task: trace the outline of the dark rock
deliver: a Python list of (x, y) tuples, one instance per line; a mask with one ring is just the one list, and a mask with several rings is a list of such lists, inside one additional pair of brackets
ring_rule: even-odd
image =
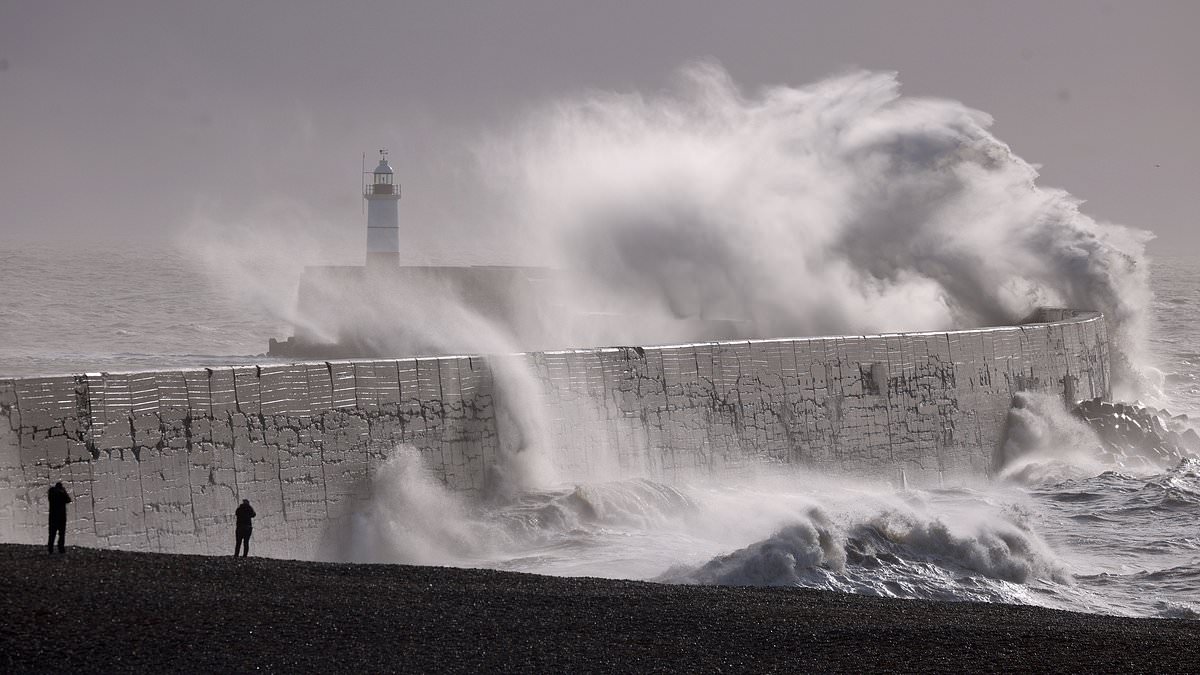
[(1182, 432), (1181, 436), (1185, 447), (1193, 452), (1200, 452), (1200, 437), (1194, 429), (1189, 428)]

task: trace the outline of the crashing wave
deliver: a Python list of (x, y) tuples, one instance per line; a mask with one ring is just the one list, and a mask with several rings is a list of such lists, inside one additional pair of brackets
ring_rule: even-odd
[(909, 509), (887, 508), (840, 525), (818, 508), (809, 512), (806, 519), (786, 525), (770, 537), (728, 554), (718, 556), (698, 567), (676, 566), (656, 579), (668, 583), (809, 587), (887, 597), (1008, 602), (1037, 602), (1025, 584), (1048, 586), (1071, 583), (1071, 576), (1042, 540), (1027, 526), (1010, 517), (956, 522)]
[(1115, 403), (1096, 399), (1080, 402), (1068, 411), (1059, 397), (1037, 392), (1020, 392), (1015, 395), (1009, 413), (1005, 441), (997, 458), (998, 475), (1002, 478), (1028, 484), (1051, 483), (1097, 475), (1107, 470), (1139, 475), (1156, 474), (1200, 457), (1200, 438), (1186, 415), (1171, 416), (1167, 411), (1143, 407), (1135, 404)]

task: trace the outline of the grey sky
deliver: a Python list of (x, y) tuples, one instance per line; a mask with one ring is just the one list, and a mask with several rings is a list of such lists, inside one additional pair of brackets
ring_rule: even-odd
[(1154, 252), (1200, 254), (1200, 228), (1194, 227), (1194, 195), (1200, 180), (1200, 140), (1193, 123), (1200, 106), (1200, 3), (1192, 2), (694, 2), (276, 2), (72, 2), (0, 0), (0, 236), (9, 241), (87, 234), (89, 239), (142, 239), (173, 231), (196, 214), (237, 220), (270, 200), (295, 200), (356, 237), (362, 228), (357, 194), (359, 152), (388, 145), (405, 192), (401, 222), (420, 230), (462, 231), (486, 225), (459, 180), (470, 165), (469, 145), (483, 133), (500, 133), (536, 104), (588, 88), (657, 90), (669, 85), (678, 67), (701, 57), (719, 61), (745, 90), (776, 83), (803, 84), (850, 66), (899, 71), (905, 93), (955, 98), (995, 116), (995, 133), (1023, 157), (1043, 166), (1041, 185), (1065, 188), (1084, 200), (1089, 215), (1157, 232)]

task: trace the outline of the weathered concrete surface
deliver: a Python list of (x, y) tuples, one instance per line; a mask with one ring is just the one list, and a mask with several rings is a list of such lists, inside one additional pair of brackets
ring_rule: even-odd
[(532, 388), (478, 356), (319, 363), (0, 380), (0, 541), (44, 542), (47, 486), (61, 479), (76, 499), (69, 509), (68, 543), (155, 551), (229, 553), (233, 542), (232, 511), (246, 497), (258, 510), (254, 540), (255, 554), (304, 556), (312, 553), (326, 527), (352, 514), (373, 471), (400, 442), (419, 449), (427, 467), (451, 489), (473, 493), (488, 490), (498, 456), (532, 442), (535, 429), (563, 479), (579, 480), (621, 472), (671, 480), (693, 472), (724, 472), (765, 463), (786, 464), (845, 474), (895, 477), (901, 469), (911, 483), (933, 483), (989, 474), (1012, 396), (1018, 390), (1055, 391), (1072, 400), (1108, 394), (1109, 359), (1104, 320), (1099, 314), (1060, 312), (1040, 316), (1055, 322), (953, 332), (749, 341), (536, 353), (516, 357)]

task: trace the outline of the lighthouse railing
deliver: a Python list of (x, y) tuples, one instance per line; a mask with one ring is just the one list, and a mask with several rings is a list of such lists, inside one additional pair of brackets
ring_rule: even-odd
[(400, 196), (402, 187), (398, 184), (374, 183), (365, 185), (363, 195), (364, 197), (379, 196)]

